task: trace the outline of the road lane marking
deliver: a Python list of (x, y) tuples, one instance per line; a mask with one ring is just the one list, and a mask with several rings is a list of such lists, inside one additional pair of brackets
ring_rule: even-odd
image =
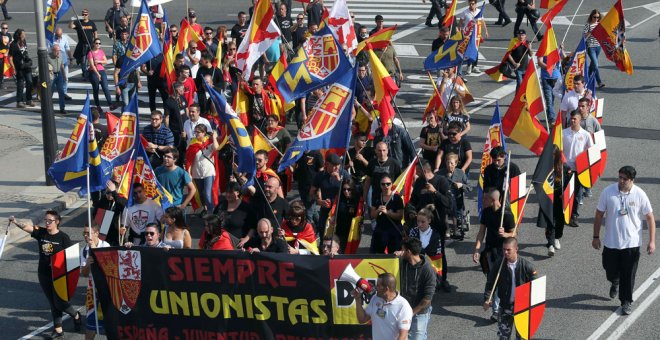
[(660, 295), (660, 286), (659, 286), (636, 308), (635, 308), (632, 314), (626, 317), (624, 322), (613, 332), (610, 335), (607, 339), (610, 340), (617, 340), (624, 335), (627, 330), (644, 312)]
[[(24, 336), (20, 338), (19, 339), (19, 340), (23, 340), (30, 339), (39, 334), (53, 327), (53, 322), (49, 322), (49, 323)], [(68, 314), (64, 314), (62, 321), (66, 321), (66, 320), (71, 318)], [(83, 308), (82, 306), (75, 311), (80, 312)], [(83, 317), (82, 312), (80, 318), (82, 319)]]

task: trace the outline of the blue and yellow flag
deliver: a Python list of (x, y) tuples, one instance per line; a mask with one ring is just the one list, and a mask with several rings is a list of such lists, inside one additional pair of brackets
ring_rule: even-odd
[(351, 72), (344, 73), (340, 79), (330, 87), (323, 97), (319, 99), (309, 115), (307, 120), (299, 131), (297, 136), (282, 158), (277, 171), (282, 172), (289, 166), (293, 165), (302, 155), (304, 151), (337, 148), (347, 148), (349, 142), (351, 130), (351, 116), (354, 97), (355, 84), (357, 76), (356, 69), (352, 69)]
[(128, 205), (129, 207), (133, 205), (132, 184), (135, 183), (140, 183), (143, 185), (145, 194), (148, 198), (153, 200), (161, 206), (163, 210), (164, 210), (173, 205), (173, 200), (172, 196), (158, 181), (155, 173), (149, 161), (149, 158), (142, 142), (138, 142), (135, 151), (133, 158), (129, 162), (129, 172), (125, 175), (132, 179), (129, 184)]
[(313, 34), (299, 49), (296, 55), (290, 62), (288, 66), (277, 81), (277, 86), (285, 102), (290, 102), (296, 99), (304, 96), (311, 91), (322, 86), (326, 86), (335, 82), (344, 75), (350, 72), (352, 66), (332, 32), (326, 25)]
[(55, 42), (54, 41), (55, 30), (58, 22), (64, 15), (72, 5), (70, 0), (48, 0), (47, 5), (47, 9), (44, 18), (45, 32), (47, 40), (51, 43)]
[(119, 76), (120, 82), (123, 82), (127, 75), (162, 52), (162, 47), (159, 40), (158, 35), (150, 15), (149, 9), (147, 5), (146, 0), (142, 0), (140, 11), (137, 16), (137, 19), (134, 25), (131, 36), (121, 68)]
[(478, 184), (478, 212), (481, 213), (483, 204), (484, 176), (484, 171), (487, 166), (491, 164), (493, 160), (491, 158), (490, 153), (493, 148), (500, 146), (502, 146), (506, 153), (506, 148), (505, 137), (502, 130), (499, 108), (499, 103), (496, 101), (496, 105), (487, 134), (482, 155), (479, 177)]
[[(81, 193), (83, 194), (104, 189), (105, 183), (109, 178), (111, 174), (111, 169), (104, 171), (96, 140), (94, 136), (89, 99), (89, 92), (87, 96), (82, 112), (78, 117), (71, 134), (63, 149), (54, 162), (48, 170), (48, 174), (54, 182), (57, 188), (64, 192), (77, 188), (81, 188)], [(87, 173), (89, 169), (89, 189), (87, 186)]]
[(574, 84), (573, 79), (576, 75), (580, 75), (584, 76), (585, 80), (585, 84), (589, 84), (588, 64), (586, 47), (586, 43), (584, 37), (582, 37), (576, 49), (572, 55), (571, 60), (569, 66), (566, 71), (564, 82), (564, 92), (569, 91), (574, 89)]
[(424, 66), (425, 71), (434, 71), (448, 68), (460, 65), (463, 61), (468, 62), (473, 62), (477, 60), (478, 56), (478, 51), (476, 41), (476, 33), (477, 27), (475, 21), (469, 21), (465, 29), (465, 33), (459, 30), (446, 42), (436, 51), (434, 51), (425, 59)]
[(256, 166), (254, 152), (249, 134), (243, 123), (223, 96), (205, 82), (206, 90), (210, 97), (217, 113), (222, 123), (226, 125), (236, 150), (238, 165), (237, 171), (241, 173), (246, 173), (248, 180), (245, 185), (251, 185), (256, 173)]

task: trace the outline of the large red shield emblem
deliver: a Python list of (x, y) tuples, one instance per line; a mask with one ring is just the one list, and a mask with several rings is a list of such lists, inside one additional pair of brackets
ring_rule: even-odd
[(141, 286), (141, 257), (139, 251), (117, 251), (97, 252), (97, 257), (98, 263), (106, 278), (110, 292), (113, 304), (115, 308), (124, 314), (128, 314), (135, 307)]
[(80, 144), (83, 133), (84, 133), (87, 122), (86, 116), (81, 113), (78, 118), (69, 139), (67, 141), (62, 151), (59, 155), (57, 159), (59, 160), (63, 160), (68, 158), (75, 154)]
[(305, 52), (307, 53), (308, 59), (306, 65), (310, 73), (319, 78), (324, 79), (334, 72), (339, 63), (339, 50), (335, 40), (331, 34), (320, 36), (311, 36), (305, 46)]
[(149, 24), (150, 24), (148, 15), (141, 15), (140, 20), (136, 25), (134, 34), (131, 41), (133, 48), (127, 53), (127, 57), (136, 60), (142, 56), (145, 52), (152, 44), (152, 37)]
[(298, 137), (299, 140), (305, 140), (319, 137), (331, 131), (336, 125), (339, 117), (349, 103), (351, 94), (351, 90), (341, 84), (335, 83), (321, 100), (318, 101), (307, 121), (300, 130)]
[(134, 146), (138, 119), (135, 113), (124, 112), (122, 115), (114, 133), (108, 137), (100, 152), (101, 157), (109, 161), (112, 161), (132, 150), (133, 144)]

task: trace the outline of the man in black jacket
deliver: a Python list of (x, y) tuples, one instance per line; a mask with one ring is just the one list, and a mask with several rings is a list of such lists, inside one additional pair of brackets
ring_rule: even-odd
[(416, 238), (410, 238), (403, 242), (401, 253), (397, 252), (402, 257), (401, 266), (401, 278), (400, 282), (401, 288), (401, 296), (405, 298), (413, 309), (413, 317), (411, 327), (409, 333), (409, 337), (413, 339), (421, 338), (422, 339), (426, 338), (427, 328), (432, 309), (431, 305), (436, 285), (436, 271), (431, 265), (429, 258), (421, 254), (422, 244), (420, 240)]
[[(529, 261), (518, 256), (518, 241), (513, 237), (509, 237), (504, 242), (502, 246), (504, 257), (495, 264), (497, 269), (489, 272), (484, 295), (484, 302), (483, 306), (484, 310), (488, 310), (492, 304), (491, 293), (493, 289), (497, 289), (497, 294), (500, 300), (498, 327), (498, 333), (499, 339), (509, 339), (514, 331), (513, 308), (515, 297), (515, 290), (512, 290), (512, 283), (517, 287), (525, 283), (530, 282), (537, 278), (537, 273), (533, 266)], [(497, 277), (500, 278), (495, 282)]]

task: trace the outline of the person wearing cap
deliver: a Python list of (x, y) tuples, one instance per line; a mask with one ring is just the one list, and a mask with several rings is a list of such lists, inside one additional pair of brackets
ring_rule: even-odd
[(197, 23), (197, 18), (196, 11), (192, 8), (188, 8), (188, 18), (191, 28), (197, 33), (198, 37), (203, 37), (203, 29), (201, 25)]
[(113, 6), (107, 10), (104, 20), (106, 30), (110, 39), (116, 39), (115, 30), (121, 26), (121, 20), (124, 16), (130, 18), (130, 12), (125, 8), (120, 5), (120, 0), (113, 0)]
[(319, 220), (315, 230), (320, 233), (325, 226), (336, 197), (339, 193), (342, 178), (348, 178), (348, 174), (345, 170), (341, 169), (341, 160), (339, 156), (333, 153), (328, 153), (325, 158), (324, 170), (316, 174), (310, 192), (310, 197), (316, 200), (316, 204), (320, 207), (319, 216)]
[(83, 78), (87, 79), (88, 77), (87, 55), (91, 48), (91, 45), (98, 35), (97, 28), (94, 22), (89, 19), (89, 10), (85, 8), (81, 11), (82, 19), (76, 19), (71, 21), (68, 27), (75, 30), (77, 34), (77, 39), (78, 43), (75, 48), (73, 56), (76, 60), (77, 64), (81, 66)]
[(529, 59), (532, 54), (531, 48), (531, 44), (526, 39), (526, 32), (523, 28), (517, 31), (517, 36), (518, 40), (514, 48), (508, 56), (508, 60), (514, 67), (516, 74), (516, 91), (520, 85), (522, 81), (529, 62)]

